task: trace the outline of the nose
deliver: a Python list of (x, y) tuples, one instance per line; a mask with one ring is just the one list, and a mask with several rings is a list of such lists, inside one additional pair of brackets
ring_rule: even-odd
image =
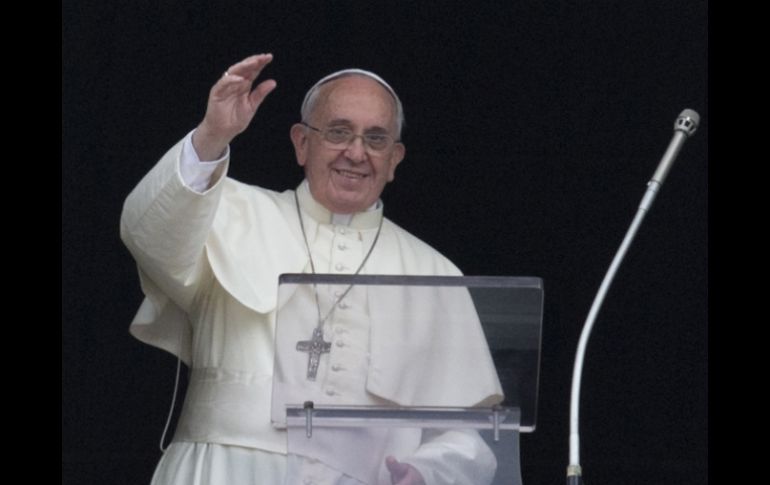
[(362, 135), (356, 135), (347, 147), (345, 151), (346, 157), (352, 161), (358, 163), (364, 162), (366, 155), (366, 145), (365, 147), (364, 139)]

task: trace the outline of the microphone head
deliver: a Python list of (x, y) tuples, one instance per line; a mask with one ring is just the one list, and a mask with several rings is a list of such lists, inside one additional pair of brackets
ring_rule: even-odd
[(681, 131), (690, 137), (696, 131), (700, 121), (700, 116), (696, 111), (689, 109), (684, 109), (680, 114), (676, 120), (674, 126), (674, 131)]

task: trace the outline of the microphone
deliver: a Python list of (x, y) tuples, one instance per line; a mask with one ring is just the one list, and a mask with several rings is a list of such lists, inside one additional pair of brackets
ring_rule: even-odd
[(662, 158), (652, 179), (652, 180), (662, 184), (686, 139), (695, 133), (700, 121), (700, 116), (693, 110), (689, 109), (685, 109), (679, 115), (674, 124), (674, 136)]
[(643, 219), (653, 202), (658, 191), (683, 145), (685, 140), (696, 132), (700, 119), (698, 113), (690, 109), (684, 109), (674, 123), (674, 135), (652, 178), (647, 184), (647, 188), (634, 218), (601, 284), (590, 310), (582, 330), (577, 348), (573, 370), (570, 405), (569, 464), (567, 468), (567, 485), (582, 485), (582, 468), (580, 464), (579, 411), (580, 391), (583, 365), (587, 343), (596, 318), (609, 288), (620, 265)]
[(648, 183), (648, 189), (640, 204), (640, 209), (647, 211), (651, 205), (657, 192), (664, 181), (668, 173), (684, 143), (696, 131), (700, 121), (700, 117), (698, 113), (690, 109), (684, 109), (676, 119), (674, 125), (674, 135), (655, 172), (652, 178)]
[(671, 166), (682, 148), (687, 137), (692, 136), (698, 128), (698, 123), (700, 123), (700, 116), (694, 111), (690, 109), (686, 109), (680, 113), (674, 124), (674, 136), (668, 146), (668, 148), (664, 154), (652, 179), (662, 185)]

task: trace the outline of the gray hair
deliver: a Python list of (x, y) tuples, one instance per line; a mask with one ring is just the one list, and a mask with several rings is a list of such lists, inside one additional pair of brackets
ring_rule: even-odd
[(339, 71), (326, 76), (312, 86), (305, 96), (301, 109), (301, 115), (302, 121), (307, 122), (316, 105), (321, 86), (331, 81), (339, 78), (357, 75), (370, 78), (376, 81), (388, 91), (393, 98), (395, 102), (397, 138), (400, 138), (402, 129), (404, 125), (404, 116), (402, 103), (393, 89), (386, 81), (376, 74), (372, 72), (360, 69), (353, 68)]

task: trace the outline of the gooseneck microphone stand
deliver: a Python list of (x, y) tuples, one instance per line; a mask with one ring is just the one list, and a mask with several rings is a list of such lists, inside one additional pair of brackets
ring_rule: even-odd
[(578, 423), (579, 419), (579, 405), (582, 370), (586, 347), (593, 326), (607, 292), (623, 259), (635, 236), (638, 229), (651, 206), (670, 169), (686, 139), (695, 132), (699, 123), (699, 116), (694, 110), (684, 109), (676, 120), (674, 126), (674, 135), (652, 178), (647, 184), (647, 188), (634, 218), (603, 280), (591, 307), (580, 336), (574, 363), (571, 392), (570, 413), (569, 462), (567, 469), (567, 485), (582, 485), (582, 469), (580, 464)]

